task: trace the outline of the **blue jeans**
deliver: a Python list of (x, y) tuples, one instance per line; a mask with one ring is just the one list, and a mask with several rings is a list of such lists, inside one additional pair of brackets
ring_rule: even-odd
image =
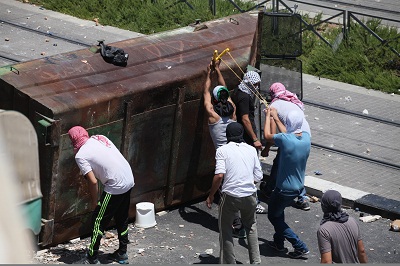
[(309, 251), (306, 245), (303, 241), (302, 242), (299, 238), (293, 231), (286, 223), (284, 213), (285, 208), (292, 205), (294, 199), (299, 196), (300, 192), (290, 195), (286, 195), (284, 194), (276, 188), (272, 193), (268, 206), (268, 218), (271, 223), (274, 227), (275, 233), (273, 237), (275, 243), (279, 248), (283, 248), (285, 239), (289, 241), (292, 245), (294, 249), (303, 250)]

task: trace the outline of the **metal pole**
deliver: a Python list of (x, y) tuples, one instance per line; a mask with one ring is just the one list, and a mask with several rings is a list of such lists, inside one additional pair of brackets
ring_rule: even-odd
[(209, 6), (213, 16), (216, 16), (216, 5), (215, 0), (209, 0)]

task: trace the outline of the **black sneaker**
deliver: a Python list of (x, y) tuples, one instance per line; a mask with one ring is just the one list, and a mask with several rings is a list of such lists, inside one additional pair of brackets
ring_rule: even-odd
[(300, 258), (304, 257), (310, 253), (309, 250), (305, 249), (304, 250), (294, 249), (294, 251), (293, 252), (289, 252), (288, 255), (293, 258)]
[(306, 201), (301, 201), (297, 200), (295, 203), (296, 207), (305, 211), (311, 210), (310, 209), (310, 207), (308, 202)]
[(287, 251), (287, 250), (284, 246), (280, 247), (278, 247), (276, 243), (273, 241), (267, 241), (268, 246), (269, 246), (274, 249), (280, 252)]
[(126, 253), (122, 253), (122, 254), (117, 250), (113, 253), (108, 255), (108, 257), (107, 257), (109, 261), (114, 261), (120, 264), (128, 264), (128, 255)]
[(233, 229), (233, 237), (240, 239), (242, 239), (246, 238), (246, 232), (243, 226), (241, 229)]
[(86, 256), (85, 261), (84, 259), (83, 264), (101, 264), (97, 258), (91, 258), (90, 256)]

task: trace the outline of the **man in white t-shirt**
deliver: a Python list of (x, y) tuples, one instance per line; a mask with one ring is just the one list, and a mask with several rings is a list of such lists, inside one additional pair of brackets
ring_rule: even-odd
[(235, 122), (231, 122), (226, 129), (226, 135), (228, 143), (217, 149), (216, 154), (216, 164), (215, 173), (210, 193), (206, 201), (208, 208), (211, 208), (215, 195), (222, 182), (222, 194), (219, 206), (220, 253), (220, 263), (225, 264), (236, 264), (234, 252), (232, 229), (232, 224), (236, 212), (240, 211), (241, 215), (241, 219), (247, 234), (249, 254), (251, 264), (257, 264), (261, 263), (256, 222), (256, 212), (257, 201), (256, 196), (257, 190), (255, 183), (259, 182), (263, 176), (263, 174), (256, 149), (244, 142), (243, 135), (244, 130), (242, 124)]
[[(91, 205), (94, 210), (92, 218), (93, 222), (91, 241), (87, 253), (85, 264), (99, 264), (98, 253), (100, 241), (109, 222), (114, 218), (118, 234), (119, 244), (119, 249), (108, 256), (109, 260), (124, 264), (128, 263), (127, 246), (129, 242), (128, 235), (128, 216), (130, 204), (130, 194), (134, 184), (134, 179), (131, 167), (127, 161), (113, 143), (106, 137), (102, 135), (96, 135), (89, 137), (88, 133), (83, 127), (75, 126), (68, 131), (69, 136), (74, 148), (75, 155), (75, 159), (80, 171), (87, 181), (91, 200)], [(104, 190), (101, 195), (100, 199), (98, 199), (98, 179), (103, 184)]]

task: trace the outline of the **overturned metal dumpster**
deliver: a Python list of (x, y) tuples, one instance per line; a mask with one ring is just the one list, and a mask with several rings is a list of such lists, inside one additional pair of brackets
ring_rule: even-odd
[(54, 245), (89, 233), (90, 205), (86, 182), (80, 175), (74, 160), (74, 154), (67, 132), (72, 126), (80, 125), (88, 129), (89, 134), (104, 134), (112, 140), (132, 166), (136, 183), (131, 196), (130, 219), (135, 220), (135, 204), (142, 201), (153, 202), (157, 211), (205, 196), (211, 186), (214, 166), (214, 147), (210, 138), (202, 100), (203, 83), (206, 73), (206, 68), (212, 57), (214, 50), (222, 51), (228, 47), (236, 63), (228, 57), (223, 58), (228, 65), (220, 64), (229, 89), (233, 89), (240, 81), (230, 68), (241, 76), (239, 67), (245, 70), (247, 65), (255, 65), (257, 60), (258, 14), (245, 13), (180, 29), (109, 44), (121, 48), (130, 56), (126, 67), (115, 66), (104, 61), (96, 47), (76, 51), (5, 67), (0, 69), (0, 109), (19, 111), (30, 119), (37, 132), (39, 147), (41, 190), (43, 194), (41, 244), (45, 246)]

